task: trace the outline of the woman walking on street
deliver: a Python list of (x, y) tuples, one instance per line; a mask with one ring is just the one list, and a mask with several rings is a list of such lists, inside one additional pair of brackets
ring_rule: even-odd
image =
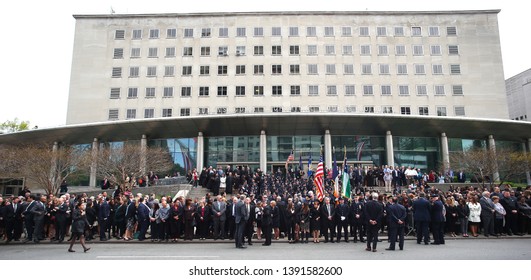
[(89, 225), (88, 221), (86, 217), (85, 208), (85, 203), (79, 202), (73, 212), (72, 217), (73, 222), (72, 223), (72, 237), (70, 245), (68, 252), (76, 252), (72, 249), (75, 242), (78, 237), (83, 248), (85, 253), (91, 248), (86, 247), (84, 234), (85, 228)]

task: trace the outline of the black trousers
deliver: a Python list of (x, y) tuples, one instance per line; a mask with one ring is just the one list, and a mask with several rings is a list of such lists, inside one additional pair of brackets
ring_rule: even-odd
[(263, 244), (269, 245), (271, 244), (272, 234), (272, 230), (271, 225), (268, 225), (262, 224), (262, 229), (263, 233), (265, 236), (265, 243)]
[(219, 217), (214, 217), (213, 221), (214, 225), (213, 234), (215, 239), (220, 238), (225, 238), (225, 220), (222, 221)]
[(397, 239), (398, 239), (399, 244), (399, 248), (402, 249), (404, 248), (404, 236), (405, 228), (402, 224), (402, 226), (391, 226), (387, 229), (389, 229), (390, 242), (390, 246), (389, 248), (394, 250), (396, 245)]
[(432, 222), (432, 232), (435, 245), (436, 244), (445, 244), (444, 235), (444, 222)]
[(346, 219), (343, 221), (339, 221), (337, 224), (337, 234), (336, 238), (337, 242), (340, 242), (341, 238), (341, 233), (343, 229), (343, 232), (345, 241), (348, 241), (348, 223)]
[(351, 234), (354, 238), (355, 242), (358, 238), (357, 233), (359, 236), (359, 240), (362, 241), (365, 234), (364, 228), (364, 224), (360, 221), (357, 221), (352, 224)]
[(429, 222), (425, 221), (417, 221), (415, 222), (416, 228), (417, 243), (420, 244), (422, 240), (423, 239), (424, 239), (424, 243), (427, 244), (430, 242), (429, 229)]
[(38, 219), (34, 219), (34, 225), (33, 240), (36, 241), (44, 239), (44, 219), (42, 218)]
[(33, 240), (34, 226), (34, 222), (32, 217), (30, 216), (25, 218), (24, 222), (26, 230), (26, 235), (27, 233), (26, 239), (29, 240)]
[(245, 222), (243, 219), (238, 223), (236, 223), (235, 228), (236, 226), (236, 231), (234, 236), (235, 240), (235, 246), (238, 248), (243, 246), (243, 236), (245, 228)]
[(378, 234), (380, 227), (380, 225), (379, 224), (373, 225), (369, 224), (367, 227), (367, 248), (371, 249), (371, 245), (372, 245), (372, 249), (375, 250), (377, 246), (378, 240)]
[(67, 228), (66, 221), (66, 217), (60, 217), (56, 216), (56, 232), (55, 239), (59, 241), (63, 241), (66, 233), (66, 226)]

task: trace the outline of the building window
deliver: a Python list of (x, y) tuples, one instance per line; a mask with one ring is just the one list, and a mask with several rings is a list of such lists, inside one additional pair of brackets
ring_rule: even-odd
[(211, 47), (205, 46), (207, 47), (202, 47), (200, 48), (201, 56), (210, 56), (211, 49), (209, 48)]
[(455, 26), (453, 27), (447, 27), (447, 36), (456, 36), (457, 34), (457, 30)]
[(122, 74), (122, 68), (120, 67), (113, 67), (112, 70), (112, 77), (115, 78), (120, 78)]
[(211, 28), (202, 28), (201, 35), (201, 37), (205, 38), (207, 37), (211, 37)]
[(407, 64), (397, 64), (397, 74), (400, 75), (407, 75), (408, 71), (407, 70)]
[(132, 39), (137, 40), (142, 38), (142, 30), (133, 30), (132, 35)]
[[(190, 108), (181, 108), (180, 111), (180, 116), (190, 116)], [(203, 109), (207, 109), (207, 112), (204, 114), (208, 114), (208, 110), (207, 108), (203, 108)]]
[(155, 88), (153, 87), (146, 87), (145, 90), (145, 97), (148, 98), (155, 98)]
[(244, 56), (246, 52), (245, 47), (246, 46), (237, 46), (236, 49), (236, 55), (239, 56)]
[(462, 85), (453, 85), (452, 88), (453, 95), (463, 95), (463, 89)]
[(191, 91), (192, 91), (191, 87), (181, 87), (181, 97), (191, 97)]
[(183, 56), (193, 56), (193, 48), (191, 47), (184, 47), (183, 50)]
[(139, 75), (139, 67), (137, 66), (133, 67), (130, 67), (130, 75), (128, 76), (133, 77), (138, 77)]
[(308, 34), (305, 34), (309, 37), (313, 37), (317, 36), (316, 33), (316, 27), (307, 27), (307, 31), (306, 33)]
[(224, 27), (220, 27), (218, 31), (219, 31), (219, 35), (217, 36), (222, 37), (228, 37), (228, 28)]
[(272, 74), (277, 74), (275, 75), (282, 74), (282, 65), (272, 65)]
[(342, 32), (342, 36), (352, 36), (352, 28), (350, 27), (343, 27), (341, 28)]
[(132, 48), (131, 51), (131, 58), (139, 58), (141, 53), (140, 48)]
[(144, 118), (154, 118), (154, 109), (152, 108), (148, 108), (150, 109), (145, 109), (144, 114)]
[(361, 45), (360, 48), (360, 54), (363, 55), (369, 55), (371, 54), (371, 50), (370, 45)]
[(325, 36), (334, 36), (334, 28), (332, 27), (325, 27)]
[(420, 75), (424, 75), (425, 73), (425, 65), (423, 64), (416, 64), (414, 65), (415, 69), (415, 74)]
[(228, 56), (228, 46), (219, 46), (218, 49), (218, 55), (221, 56)]
[(227, 65), (218, 65), (218, 75), (227, 75), (228, 67)]
[(199, 115), (208, 115), (208, 108), (206, 108), (202, 107), (204, 108), (199, 108)]
[(446, 107), (436, 107), (437, 112), (437, 116), (447, 116)]
[(440, 36), (439, 31), (439, 27), (434, 26), (430, 26), (432, 27), (429, 27), (429, 36)]
[(151, 29), (149, 32), (149, 38), (152, 39), (158, 39), (159, 37), (159, 29)]
[(308, 45), (308, 50), (307, 55), (312, 56), (317, 55), (318, 53), (317, 49), (317, 45)]
[(274, 106), (276, 107), (272, 107), (272, 112), (282, 112), (282, 107), (278, 107)]
[(246, 71), (246, 69), (245, 65), (236, 65), (236, 75), (245, 75)]
[(455, 107), (454, 108), (454, 112), (455, 116), (465, 116), (465, 108), (462, 106), (457, 106)]
[(236, 86), (236, 90), (235, 95), (238, 96), (245, 96), (245, 86)]
[(182, 75), (185, 76), (190, 76), (192, 73), (192, 66), (183, 66), (182, 69)]
[(391, 86), (389, 85), (382, 85), (381, 88), (381, 94), (384, 95), (390, 95), (392, 94), (391, 90)]
[(444, 85), (435, 85), (434, 87), (435, 91), (435, 95), (445, 95), (445, 90)]
[(393, 112), (393, 107), (391, 106), (382, 106), (382, 113), (387, 114), (392, 114)]
[(218, 86), (217, 89), (217, 96), (227, 96), (227, 86)]
[(318, 73), (318, 65), (316, 64), (308, 64), (308, 74), (313, 75), (319, 74)]
[(254, 96), (263, 96), (264, 94), (264, 87), (262, 86), (254, 86), (254, 90), (253, 92)]
[(297, 45), (293, 45), (291, 46), (290, 47), (290, 55), (299, 55), (300, 53), (300, 47)]
[(153, 58), (158, 57), (158, 48), (149, 48), (148, 51), (148, 57), (149, 57)]
[(264, 51), (263, 46), (254, 46), (254, 55), (263, 55), (264, 53)]
[(429, 115), (429, 111), (427, 106), (423, 106), (418, 108), (419, 112), (419, 115)]
[(459, 53), (459, 49), (457, 45), (449, 45), (448, 47), (448, 51), (450, 55), (458, 55)]
[(386, 45), (379, 45), (378, 48), (378, 55), (383, 56), (387, 56), (388, 54), (388, 46)]
[(292, 85), (291, 87), (290, 85), (290, 95), (296, 95), (296, 96), (300, 95), (300, 86), (296, 85)]
[(238, 114), (244, 114), (246, 110), (245, 111), (245, 107), (235, 107), (235, 113)]
[(412, 30), (412, 34), (410, 35), (415, 36), (419, 36), (423, 35), (421, 33), (421, 27), (412, 27), (411, 32)]
[(176, 51), (175, 47), (169, 47), (167, 48), (166, 49), (166, 55), (164, 56), (169, 57), (175, 57), (176, 53)]
[(450, 67), (450, 71), (451, 69), (450, 73), (454, 75), (462, 74), (461, 73), (461, 69), (459, 64), (451, 64)]
[(363, 88), (363, 94), (366, 95), (373, 95), (373, 86), (371, 85), (364, 85)]
[(351, 45), (344, 45), (342, 49), (343, 50), (342, 53), (344, 55), (353, 55), (353, 46)]
[(281, 96), (282, 94), (282, 86), (272, 86), (272, 95), (275, 96)]
[(355, 85), (345, 85), (345, 95), (350, 96), (355, 95)]
[(184, 38), (192, 38), (193, 36), (193, 29), (191, 28), (185, 28), (184, 31), (184, 35), (183, 33)]
[(367, 27), (360, 27), (359, 32), (359, 36), (367, 36), (371, 35), (369, 33), (369, 28)]
[(299, 31), (298, 27), (289, 27), (289, 36), (299, 36)]
[(406, 55), (406, 47), (403, 45), (397, 45), (395, 48), (395, 52), (397, 56), (401, 56)]
[(210, 67), (208, 66), (200, 66), (200, 75), (209, 75), (209, 71)]
[(126, 119), (135, 119), (136, 117), (136, 109), (127, 109), (126, 114)]
[(173, 66), (165, 66), (165, 71), (164, 76), (174, 76), (175, 71), (175, 67)]
[(120, 88), (111, 88), (110, 93), (110, 99), (119, 99), (120, 97), (120, 90), (121, 92)]
[(119, 112), (119, 110), (117, 109), (109, 109), (108, 114), (108, 120), (118, 120)]
[(264, 113), (264, 107), (254, 107), (254, 113)]
[(170, 108), (166, 108), (162, 109), (162, 117), (172, 117), (172, 109)]
[(325, 54), (328, 55), (334, 55), (335, 53), (335, 46), (333, 45), (326, 45), (325, 48)]
[(370, 64), (363, 64), (361, 65), (362, 67), (362, 74), (367, 75), (372, 74), (372, 65)]
[(401, 110), (401, 114), (404, 115), (411, 115), (411, 108), (409, 106), (405, 106), (400, 108)]
[(254, 65), (254, 75), (263, 75), (264, 73), (264, 66), (262, 65)]
[(337, 95), (337, 87), (334, 85), (331, 85), (327, 86), (327, 95)]
[(387, 36), (387, 28), (385, 27), (377, 27), (377, 36), (381, 36), (382, 37)]
[(281, 46), (272, 46), (272, 55), (281, 55)]
[(441, 64), (436, 64), (432, 65), (432, 71), (434, 75), (439, 75), (443, 74), (443, 69)]
[(150, 77), (154, 77), (158, 74), (156, 72), (157, 67), (155, 66), (150, 66), (148, 67), (147, 68), (147, 76)]
[(399, 85), (399, 94), (402, 95), (409, 95), (409, 86), (407, 85)]
[(256, 37), (260, 37), (264, 36), (263, 27), (255, 27), (254, 30), (254, 36)]
[(352, 64), (346, 64), (342, 65), (344, 66), (344, 74), (346, 75), (350, 75), (354, 74), (354, 65)]
[(115, 48), (113, 52), (113, 59), (122, 59), (123, 57), (123, 48)]
[(209, 96), (209, 87), (200, 87), (199, 90), (199, 96)]
[(318, 113), (320, 110), (319, 106), (309, 106), (309, 112), (316, 113)]
[(401, 37), (405, 35), (404, 32), (404, 28), (402, 27), (394, 27), (394, 36), (399, 37)]
[(318, 85), (309, 85), (308, 90), (308, 94), (311, 96), (318, 96), (319, 94), (319, 89)]
[(297, 106), (293, 107), (291, 107), (291, 111), (292, 113), (301, 112), (301, 107)]
[(163, 96), (165, 98), (171, 98), (173, 97), (173, 93), (174, 89), (173, 87), (164, 87)]
[(279, 37), (277, 36), (281, 36), (281, 27), (272, 27), (272, 36)]
[(335, 75), (336, 73), (336, 69), (335, 64), (326, 64), (326, 74), (329, 75)]
[(423, 48), (423, 46), (421, 45), (413, 45), (413, 55), (416, 56), (420, 56), (424, 55)]
[(172, 38), (176, 38), (176, 29), (174, 28), (171, 28), (167, 29), (167, 38), (171, 39)]
[(290, 65), (290, 74), (300, 74), (300, 67), (297, 63), (297, 65)]
[(389, 65), (390, 64), (380, 64), (379, 67), (379, 73), (382, 75), (386, 75), (390, 74)]
[(351, 105), (346, 107), (346, 111), (349, 113), (356, 113), (356, 106), (353, 106)]
[(441, 50), (441, 46), (439, 45), (433, 45), (430, 47), (431, 51), (431, 55), (440, 55), (442, 54)]
[(365, 106), (364, 108), (364, 112), (367, 113), (373, 113), (375, 112), (374, 107), (375, 106)]
[(425, 85), (418, 85), (416, 86), (417, 90), (417, 95), (427, 95), (427, 86)]
[(125, 37), (125, 30), (115, 30), (115, 39), (124, 39)]
[(246, 37), (246, 28), (242, 27), (239, 27), (235, 30), (237, 31), (237, 35), (235, 36), (240, 37)]

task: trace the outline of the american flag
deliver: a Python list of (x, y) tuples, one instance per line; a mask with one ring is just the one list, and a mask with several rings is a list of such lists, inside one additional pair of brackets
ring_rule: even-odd
[(324, 196), (324, 189), (323, 184), (324, 175), (323, 156), (321, 155), (319, 163), (318, 163), (316, 172), (314, 178), (314, 185), (316, 186), (316, 190), (317, 198), (321, 201), (323, 200)]
[(288, 161), (293, 161), (294, 159), (294, 150), (291, 150), (291, 152), (289, 156), (288, 157), (287, 161), (290, 162)]

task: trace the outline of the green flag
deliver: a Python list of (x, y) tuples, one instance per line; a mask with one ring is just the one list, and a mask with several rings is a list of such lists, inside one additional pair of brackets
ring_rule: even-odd
[(342, 193), (343, 197), (345, 197), (349, 199), (351, 198), (351, 187), (350, 182), (349, 169), (347, 165), (347, 158), (346, 153), (346, 149), (345, 147), (345, 152), (343, 166), (344, 168), (342, 176)]

